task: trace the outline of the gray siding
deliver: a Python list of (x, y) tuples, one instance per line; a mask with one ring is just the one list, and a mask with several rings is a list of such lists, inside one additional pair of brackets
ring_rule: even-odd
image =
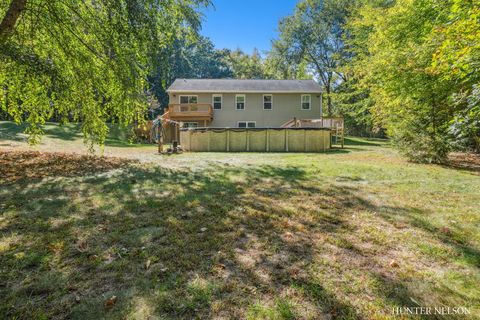
[[(255, 93), (245, 93), (246, 101), (245, 110), (236, 110), (235, 105), (235, 94), (231, 93), (224, 93), (218, 92), (223, 95), (222, 104), (222, 110), (214, 110), (214, 118), (210, 126), (213, 127), (237, 127), (238, 121), (256, 121), (256, 127), (278, 127), (289, 120), (295, 117), (301, 119), (317, 119), (321, 117), (321, 93), (311, 94), (311, 110), (301, 110), (301, 93), (273, 93), (273, 110), (263, 110), (263, 94)], [(180, 95), (194, 95), (198, 96), (198, 103), (204, 103), (213, 104), (211, 93), (179, 93), (171, 92), (169, 95), (171, 104), (179, 103), (179, 99)], [(244, 94), (240, 92), (237, 94)]]

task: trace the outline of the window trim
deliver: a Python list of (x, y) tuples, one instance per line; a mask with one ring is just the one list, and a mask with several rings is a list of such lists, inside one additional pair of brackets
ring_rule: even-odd
[[(307, 111), (312, 109), (312, 99), (311, 94), (302, 94), (301, 96), (301, 100), (300, 109), (304, 111)], [(304, 109), (303, 106), (303, 97), (305, 97), (305, 96), (309, 97), (309, 107), (308, 109)]]
[(198, 95), (179, 95), (178, 102), (180, 104), (193, 104), (189, 102), (187, 103), (181, 103), (181, 97), (196, 97), (197, 101), (196, 104), (198, 104)]
[[(236, 94), (235, 97), (235, 110), (238, 111), (242, 111), (246, 110), (246, 104), (247, 106), (246, 99), (246, 94)], [(244, 108), (242, 109), (238, 109), (237, 106), (237, 97), (241, 97), (239, 96), (243, 96), (244, 100)]]
[[(274, 106), (273, 99), (274, 101), (273, 94), (263, 94), (262, 101), (263, 110), (270, 111), (274, 110), (273, 109), (273, 104)], [(270, 109), (266, 109), (265, 106), (265, 100), (264, 100), (266, 96), (270, 96), (271, 98), (271, 107)]]
[[(221, 94), (212, 94), (212, 106), (213, 110), (222, 110), (223, 108), (223, 95)], [(220, 97), (220, 107), (219, 109), (215, 109), (215, 99), (216, 97)]]
[[(237, 121), (237, 128), (242, 128), (244, 127), (240, 127), (239, 124), (244, 122), (246, 126), (246, 127), (243, 128), (249, 128), (248, 125), (250, 123), (254, 123), (255, 126), (253, 128), (256, 128), (256, 121), (249, 121), (243, 120), (241, 121)], [(253, 127), (249, 127), (251, 128)]]

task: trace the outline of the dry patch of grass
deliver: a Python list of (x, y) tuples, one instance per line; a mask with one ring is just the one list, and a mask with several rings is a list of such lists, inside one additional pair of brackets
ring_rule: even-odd
[(449, 157), (449, 165), (454, 168), (468, 170), (477, 174), (480, 175), (480, 155), (471, 153), (451, 153)]
[(47, 177), (71, 177), (81, 175), (92, 174), (111, 170), (119, 168), (133, 162), (132, 160), (123, 159), (111, 157), (100, 157), (88, 155), (79, 155), (68, 153), (52, 153), (33, 151), (0, 151), (0, 183), (13, 183), (19, 180), (40, 179)]

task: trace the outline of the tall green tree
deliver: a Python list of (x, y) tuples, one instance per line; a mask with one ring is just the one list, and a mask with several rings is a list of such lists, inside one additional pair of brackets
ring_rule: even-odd
[(93, 143), (103, 143), (108, 129), (105, 122), (110, 119), (126, 125), (142, 117), (146, 107), (147, 76), (151, 71), (152, 61), (162, 49), (171, 45), (180, 30), (189, 29), (196, 30), (200, 24), (200, 17), (196, 9), (199, 5), (209, 5), (209, 0), (104, 0), (88, 1), (66, 0), (0, 0), (0, 87), (3, 91), (0, 102), (2, 110), (19, 122), (28, 122), (28, 131), (34, 139), (41, 133), (41, 125), (55, 112), (65, 120), (71, 119), (82, 122), (82, 129), (87, 140)]
[[(428, 162), (443, 162), (451, 149), (450, 128), (456, 116), (463, 114), (466, 107), (475, 103), (475, 99), (464, 99), (462, 103), (454, 102), (459, 93), (472, 92), (473, 85), (478, 82), (478, 47), (475, 43), (478, 36), (478, 1), (456, 0), (439, 2), (434, 0), (398, 0), (394, 2), (385, 3), (381, 1), (366, 1), (352, 17), (349, 26), (351, 37), (351, 45), (355, 54), (352, 63), (354, 74), (362, 87), (369, 92), (369, 96), (373, 102), (372, 110), (376, 121), (385, 126), (397, 145), (410, 159)], [(465, 121), (470, 124), (479, 123), (474, 121)], [(461, 126), (463, 122), (456, 122)], [(474, 113), (468, 113), (471, 117)]]
[(349, 12), (351, 1), (343, 0), (302, 0), (297, 6), (294, 13), (280, 21), (279, 27), (280, 37), (274, 44), (283, 54), (287, 63), (298, 64), (305, 62), (308, 64), (308, 68), (323, 86), (326, 94), (328, 115), (333, 113), (332, 94), (335, 86), (339, 83), (346, 80), (347, 75), (340, 70), (349, 53), (345, 49), (344, 42), (345, 30), (343, 26)]
[(312, 73), (309, 73), (308, 64), (307, 60), (296, 61), (293, 63), (287, 59), (286, 59), (288, 51), (288, 45), (282, 41), (277, 40), (272, 43), (272, 47), (267, 56), (264, 62), (264, 68), (266, 76), (271, 79), (312, 79), (313, 75)]
[(453, 136), (453, 146), (457, 148), (476, 151), (480, 153), (480, 36), (480, 0), (453, 0), (446, 5), (444, 10), (447, 22), (434, 29), (430, 40), (437, 48), (433, 55), (432, 65), (430, 71), (450, 83), (450, 91), (452, 91), (451, 101), (456, 111), (450, 127), (450, 132)]
[(307, 66), (306, 62), (302, 63), (288, 63), (283, 55), (285, 51), (280, 51), (278, 46), (274, 46), (264, 59), (257, 49), (254, 49), (251, 55), (246, 53), (239, 49), (233, 51), (226, 49), (221, 51), (227, 64), (232, 72), (234, 78), (241, 79), (309, 79), (312, 77), (307, 72)]
[(190, 32), (191, 33), (179, 33), (177, 37), (170, 46), (162, 48), (155, 57), (152, 64), (152, 71), (149, 77), (149, 81), (151, 85), (151, 91), (159, 101), (161, 106), (164, 107), (169, 103), (166, 91), (176, 78), (182, 78), (210, 79), (217, 78), (229, 78), (233, 77), (233, 73), (227, 61), (227, 56), (224, 50), (215, 49), (213, 44), (209, 39)]
[(256, 49), (254, 49), (251, 55), (247, 54), (240, 49), (233, 50), (225, 49), (222, 52), (229, 67), (233, 71), (233, 76), (237, 79), (265, 79), (266, 77), (262, 58), (260, 52)]

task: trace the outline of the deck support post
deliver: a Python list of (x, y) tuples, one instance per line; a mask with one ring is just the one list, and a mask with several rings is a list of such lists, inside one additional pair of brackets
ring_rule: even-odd
[(289, 131), (288, 129), (284, 129), (285, 131), (285, 151), (288, 152), (289, 150)]
[(227, 152), (231, 151), (230, 150), (230, 132), (231, 131), (227, 130), (226, 144)]
[(208, 152), (212, 151), (211, 150), (211, 132), (209, 129), (207, 132), (208, 139), (207, 137), (208, 140), (207, 141), (208, 146), (207, 147)]
[(326, 137), (329, 137), (330, 134), (326, 135), (328, 134), (323, 134), (323, 152), (327, 151), (326, 150), (326, 146), (327, 142), (326, 141)]
[(189, 134), (189, 151), (192, 151), (192, 138), (193, 132), (192, 130), (188, 130)]
[(269, 129), (266, 129), (266, 152), (269, 152), (270, 150), (270, 140)]
[(304, 133), (304, 152), (308, 151), (307, 150), (307, 130), (303, 129)]

